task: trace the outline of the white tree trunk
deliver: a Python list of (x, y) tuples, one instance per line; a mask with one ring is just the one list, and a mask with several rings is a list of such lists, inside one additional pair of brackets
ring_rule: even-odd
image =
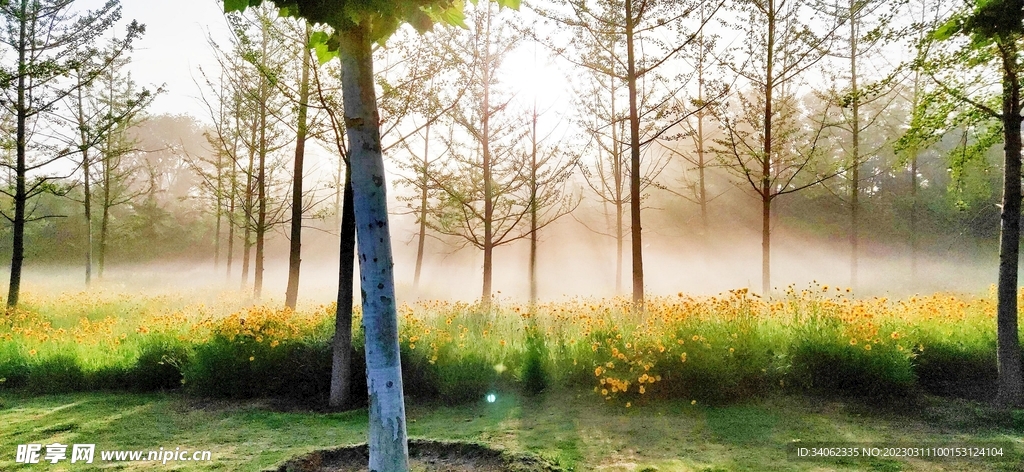
[(385, 178), (373, 79), (371, 42), (363, 30), (342, 33), (340, 52), (345, 122), (349, 144), (357, 238), (357, 254), (359, 263), (369, 400), (369, 470), (379, 472), (408, 472), (408, 450), (394, 288), (393, 265), (388, 219)]

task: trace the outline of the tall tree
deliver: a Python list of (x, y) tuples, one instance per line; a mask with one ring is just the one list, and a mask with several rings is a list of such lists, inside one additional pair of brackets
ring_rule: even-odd
[[(996, 322), (997, 328), (998, 402), (1005, 405), (1018, 406), (1024, 404), (1024, 384), (1018, 327), (1018, 279), (1022, 190), (1021, 186), (1022, 116), (1021, 77), (1024, 70), (1020, 50), (1024, 34), (1024, 0), (989, 0), (971, 2), (951, 17), (934, 32), (933, 37), (942, 41), (965, 35), (968, 41), (950, 41), (948, 54), (935, 54), (930, 60), (920, 63), (944, 92), (977, 112), (999, 123), (1004, 147), (1003, 192), (1001, 214)], [(1000, 74), (1001, 95), (995, 107), (985, 94), (990, 90), (986, 75), (996, 71)]]
[[(641, 132), (645, 129), (644, 123), (657, 120), (663, 104), (687, 85), (682, 83), (663, 84), (664, 92), (647, 104), (642, 88), (668, 64), (673, 64), (680, 54), (694, 39), (721, 4), (715, 1), (711, 14), (695, 19), (691, 16), (703, 3), (684, 0), (607, 0), (595, 3), (581, 0), (566, 0), (566, 5), (573, 13), (568, 16), (552, 11), (543, 11), (544, 15), (551, 18), (579, 33), (584, 43), (592, 43), (594, 47), (605, 50), (611, 61), (610, 65), (596, 64), (583, 58), (575, 58), (563, 53), (564, 57), (582, 67), (608, 76), (625, 85), (627, 91), (629, 140), (629, 193), (631, 239), (632, 291), (634, 306), (642, 307), (644, 299), (644, 283), (642, 250), (641, 197), (643, 186), (642, 149), (657, 139), (671, 128), (685, 119), (692, 111), (664, 119), (647, 134)], [(665, 41), (663, 35), (670, 31), (677, 40)], [(556, 51), (565, 52), (565, 47), (556, 47)]]
[(441, 191), (427, 224), (434, 231), (459, 238), (462, 245), (470, 245), (483, 251), (483, 263), (481, 305), (488, 307), (492, 296), (493, 252), (495, 248), (529, 236), (522, 224), (529, 214), (529, 205), (520, 192), (526, 183), (520, 170), (527, 164), (517, 144), (525, 135), (519, 124), (519, 117), (510, 113), (512, 96), (501, 89), (499, 79), (503, 61), (516, 45), (517, 34), (513, 32), (506, 16), (500, 14), (488, 3), (481, 3), (472, 11), (470, 29), (450, 54), (458, 60), (463, 83), (469, 83), (467, 97), (452, 113), (452, 120), (468, 135), (468, 143), (456, 137), (450, 144), (452, 158), (446, 167), (431, 177), (434, 186)]
[[(305, 146), (308, 128), (307, 119), (310, 82), (311, 52), (304, 47), (301, 51), (301, 76), (299, 80), (299, 86), (295, 152), (294, 158), (290, 234), (289, 268), (285, 303), (287, 307), (295, 309), (298, 293), (301, 258), (301, 237), (303, 214), (303, 179)], [(306, 24), (303, 47), (307, 44), (311, 34), (310, 26)]]
[[(3, 67), (0, 83), (5, 97), (2, 107), (16, 118), (15, 142), (16, 160), (12, 168), (16, 180), (13, 193), (14, 215), (5, 215), (13, 224), (13, 248), (7, 306), (12, 309), (18, 305), (25, 248), (25, 224), (35, 217), (27, 212), (27, 201), (48, 189), (48, 183), (53, 177), (37, 173), (44, 167), (74, 153), (77, 149), (53, 149), (42, 143), (33, 143), (33, 130), (46, 126), (57, 104), (93, 81), (102, 69), (93, 70), (81, 80), (68, 82), (62, 79), (87, 63), (87, 59), (99, 55), (94, 45), (101, 43), (102, 36), (120, 17), (120, 6), (116, 0), (111, 0), (96, 10), (79, 13), (73, 5), (73, 0), (13, 0), (0, 4), (0, 13), (4, 26), (0, 41), (16, 59), (11, 64)], [(133, 21), (118, 48), (100, 63), (105, 66), (128, 49), (144, 28)]]
[[(362, 290), (369, 399), (369, 470), (403, 472), (408, 470), (408, 449), (397, 328), (397, 308), (395, 299), (384, 168), (373, 78), (372, 43), (385, 40), (402, 22), (410, 22), (421, 31), (432, 28), (434, 21), (456, 24), (462, 24), (461, 4), (447, 1), (423, 1), (327, 3), (320, 0), (279, 0), (278, 5), (287, 8), (287, 13), (299, 16), (314, 24), (327, 24), (335, 30), (334, 44), (342, 64), (343, 102), (350, 153), (355, 221), (358, 237), (358, 254)], [(262, 0), (227, 0), (225, 10), (241, 10), (252, 4), (258, 5)], [(508, 5), (518, 7), (516, 0), (504, 0)], [(330, 48), (324, 40), (323, 49)]]
[(743, 79), (750, 88), (744, 93), (733, 92), (739, 104), (739, 111), (729, 110), (726, 103), (719, 115), (726, 133), (716, 150), (740, 178), (748, 183), (760, 201), (762, 209), (762, 294), (769, 295), (771, 287), (770, 259), (771, 249), (771, 207), (775, 198), (816, 185), (826, 178), (834, 176), (836, 172), (816, 172), (815, 165), (819, 157), (822, 132), (825, 126), (824, 118), (807, 130), (801, 120), (801, 105), (797, 97), (801, 76), (823, 58), (831, 48), (839, 22), (820, 18), (807, 2), (800, 0), (743, 0), (735, 5), (737, 23), (733, 26), (745, 41), (732, 52), (733, 60), (728, 65), (734, 74)]

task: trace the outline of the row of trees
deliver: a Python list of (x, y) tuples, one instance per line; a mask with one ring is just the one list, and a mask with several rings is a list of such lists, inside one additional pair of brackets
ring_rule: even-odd
[[(711, 194), (705, 177), (717, 166), (726, 170), (761, 203), (762, 291), (770, 292), (773, 203), (781, 196), (818, 187), (843, 195), (849, 214), (851, 282), (856, 283), (861, 202), (876, 195), (881, 177), (909, 169), (913, 196), (922, 182), (917, 160), (951, 130), (964, 134), (950, 169), (962, 177), (970, 162), (1002, 139), (1005, 151), (998, 322), (1001, 401), (1019, 404), (1023, 394), (1016, 324), (1017, 250), (1019, 246), (1021, 110), (1018, 49), (1024, 16), (1018, 3), (994, 1), (949, 16), (942, 5), (922, 4), (909, 19), (892, 16), (899, 8), (880, 0), (831, 4), (794, 0), (748, 0), (712, 4), (677, 0), (554, 2), (534, 11), (556, 25), (552, 30), (516, 28), (506, 14), (485, 3), (465, 13), (451, 1), (329, 5), (316, 1), (276, 1), (282, 12), (306, 21), (287, 20), (258, 0), (227, 0), (226, 11), (253, 9), (254, 13), (228, 15), (234, 42), (215, 46), (222, 70), (202, 72), (200, 83), (210, 119), (205, 153), (170, 143), (162, 149), (143, 149), (130, 133), (156, 92), (137, 88), (125, 73), (125, 57), (144, 28), (133, 23), (122, 38), (103, 41), (120, 14), (115, 0), (94, 11), (75, 13), (71, 0), (21, 1), (3, 3), (5, 59), (2, 79), (9, 160), (12, 254), (9, 308), (17, 305), (25, 245), (25, 225), (35, 219), (68, 215), (32, 214), (28, 203), (42, 194), (81, 195), (86, 231), (86, 281), (92, 277), (93, 204), (100, 204), (99, 258), (102, 271), (111, 208), (129, 203), (137, 212), (156, 205), (156, 189), (170, 185), (151, 152), (190, 170), (199, 180), (187, 193), (205, 199), (215, 222), (215, 260), (220, 261), (222, 240), (229, 275), (237, 239), (242, 244), (242, 286), (252, 270), (254, 296), (262, 294), (267, 239), (274, 226), (290, 223), (291, 252), (287, 304), (296, 303), (302, 221), (329, 196), (303, 182), (305, 141), (315, 137), (337, 153), (333, 215), (342, 228), (340, 307), (351, 307), (353, 254), (360, 263), (371, 409), (371, 469), (404, 470), (405, 433), (383, 151), (408, 153), (403, 183), (413, 191), (406, 200), (419, 221), (417, 265), (421, 264), (427, 230), (483, 251), (483, 303), (490, 301), (494, 247), (524, 239), (531, 240), (531, 277), (535, 277), (538, 231), (573, 210), (583, 197), (566, 184), (579, 181), (613, 209), (620, 258), (625, 234), (630, 235), (633, 300), (642, 310), (644, 290), (642, 212), (646, 195), (663, 190), (698, 203), (706, 235)], [(520, 106), (513, 89), (501, 87), (502, 60), (527, 36), (579, 71), (572, 80), (578, 113), (559, 142), (542, 135), (543, 104)], [(439, 21), (460, 26), (377, 50), (405, 21), (423, 32)], [(681, 187), (660, 178), (674, 156), (688, 163), (698, 176)], [(339, 313), (336, 365), (344, 372), (352, 314)], [(887, 63), (883, 58), (906, 46), (917, 56), (907, 63)], [(340, 56), (340, 70), (314, 65), (313, 56), (322, 62)], [(715, 32), (724, 28), (739, 39), (726, 44)], [(991, 96), (993, 74), (1004, 94)]]

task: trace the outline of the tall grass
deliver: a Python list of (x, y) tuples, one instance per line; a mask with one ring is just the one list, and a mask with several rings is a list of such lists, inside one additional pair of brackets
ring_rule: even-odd
[[(400, 306), (400, 340), (406, 393), (421, 399), (454, 403), (480, 399), (489, 391), (515, 388), (531, 394), (555, 387), (592, 391), (596, 398), (630, 407), (666, 397), (716, 404), (787, 391), (900, 400), (922, 390), (980, 397), (995, 378), (995, 308), (992, 296), (968, 297), (940, 294), (897, 300), (883, 298), (855, 299), (843, 290), (817, 285), (801, 290), (791, 287), (779, 298), (763, 299), (742, 289), (710, 297), (679, 296), (652, 298), (640, 313), (626, 299), (577, 300), (528, 306), (499, 301), (487, 310), (470, 303), (435, 301)], [(111, 389), (151, 390), (181, 388), (198, 395), (229, 397), (284, 396), (321, 401), (328, 390), (334, 307), (325, 305), (296, 312), (263, 306), (246, 306), (242, 300), (228, 295), (208, 305), (187, 303), (183, 298), (134, 296), (115, 293), (78, 293), (46, 298), (30, 298), (25, 308), (0, 318), (0, 387), (42, 392)], [(356, 310), (354, 340), (355, 380), (361, 383), (362, 337)]]

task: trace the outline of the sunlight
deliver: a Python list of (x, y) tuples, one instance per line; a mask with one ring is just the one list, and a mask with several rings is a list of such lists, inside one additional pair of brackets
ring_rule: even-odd
[(541, 50), (536, 50), (532, 48), (518, 48), (507, 57), (501, 70), (502, 78), (506, 85), (515, 95), (515, 100), (522, 109), (531, 109), (535, 101), (539, 112), (543, 113), (550, 110), (564, 110), (567, 105), (567, 79), (565, 75), (551, 59)]

